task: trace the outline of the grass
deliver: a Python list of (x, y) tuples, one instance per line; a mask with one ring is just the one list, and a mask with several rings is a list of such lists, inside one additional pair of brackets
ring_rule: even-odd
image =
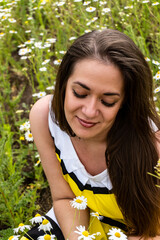
[[(110, 28), (120, 30), (132, 38), (142, 51), (150, 65), (154, 78), (154, 84), (155, 88), (159, 87), (160, 76), (157, 74), (160, 69), (160, 23), (160, 6), (159, 2), (152, 1), (112, 0), (97, 0), (85, 1), (63, 0), (59, 1), (51, 0), (1, 0), (0, 5), (0, 112), (0, 208), (0, 230), (0, 239), (8, 239), (11, 234), (10, 228), (16, 227), (21, 222), (26, 223), (36, 212), (40, 210), (39, 204), (41, 200), (40, 193), (48, 187), (47, 183), (40, 164), (36, 165), (37, 159), (37, 150), (31, 138), (26, 138), (26, 135), (31, 133), (29, 127), (20, 131), (20, 126), (28, 121), (28, 116), (32, 105), (40, 96), (33, 97), (32, 94), (43, 92), (44, 94), (52, 93), (49, 87), (53, 87), (58, 66), (66, 50), (73, 40), (84, 33), (96, 29)], [(158, 112), (160, 104), (158, 89), (155, 94), (155, 99)]]

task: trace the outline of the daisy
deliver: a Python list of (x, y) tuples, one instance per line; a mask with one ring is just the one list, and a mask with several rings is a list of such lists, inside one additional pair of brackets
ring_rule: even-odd
[(88, 12), (93, 12), (97, 9), (94, 7), (87, 7), (86, 10)]
[(60, 64), (62, 60), (61, 59), (57, 59), (59, 60), (55, 60), (53, 63), (56, 65), (59, 65)]
[(76, 39), (76, 37), (72, 36), (74, 37), (70, 37), (69, 40), (71, 41)]
[(41, 236), (36, 239), (39, 240), (52, 240), (57, 239), (55, 237), (57, 236), (53, 235), (46, 234), (43, 236)]
[(43, 65), (44, 65), (50, 62), (50, 59), (47, 59), (43, 61), (42, 64)]
[(50, 43), (55, 43), (56, 42), (56, 38), (48, 38), (46, 41)]
[(38, 228), (39, 231), (42, 230), (46, 232), (46, 231), (50, 231), (52, 228), (51, 224), (50, 223), (47, 219), (44, 219), (42, 222), (42, 223)]
[(97, 218), (98, 220), (102, 220), (103, 218), (103, 216), (100, 216), (98, 212), (94, 212), (90, 213), (90, 215)]
[(36, 97), (40, 98), (45, 96), (46, 94), (46, 92), (41, 92), (37, 93), (31, 95), (34, 97)]
[(42, 223), (43, 219), (45, 219), (45, 217), (40, 215), (41, 214), (36, 214), (34, 218), (33, 216), (33, 218), (29, 220), (32, 224), (35, 223)]
[(154, 93), (156, 93), (160, 92), (160, 87), (157, 87), (154, 91)]
[(113, 228), (109, 230), (108, 235), (111, 235), (107, 238), (110, 240), (127, 240), (127, 236), (119, 229), (117, 228)]
[(9, 18), (8, 21), (11, 23), (15, 23), (17, 21), (13, 18)]
[(81, 225), (78, 227), (76, 227), (78, 231), (76, 231), (74, 232), (80, 235), (78, 238), (78, 240), (90, 240), (95, 239), (95, 235), (99, 236), (101, 233), (98, 232), (90, 235), (89, 232), (84, 228), (86, 227)]
[(45, 67), (41, 67), (43, 68), (39, 68), (39, 71), (43, 72), (47, 71), (47, 68)]
[(159, 2), (155, 2), (151, 4), (153, 5), (151, 6), (159, 5)]
[(18, 240), (20, 236), (21, 235), (14, 235), (12, 236), (11, 236), (7, 239), (10, 240)]
[(27, 53), (31, 52), (31, 49), (27, 48), (21, 48), (18, 53), (20, 56), (23, 55), (27, 54)]
[(28, 121), (26, 122), (21, 125), (20, 126), (20, 131), (28, 131), (30, 128), (30, 122)]
[(22, 223), (20, 223), (18, 227), (13, 229), (14, 231), (14, 233), (18, 233), (19, 231), (23, 232), (25, 229), (26, 227), (29, 231), (31, 227), (30, 225), (25, 225)]
[(39, 159), (35, 164), (35, 166), (37, 166), (41, 163), (41, 159)]
[(31, 132), (29, 131), (28, 130), (25, 134), (25, 138), (28, 142), (32, 142), (33, 140), (33, 136)]
[(70, 202), (70, 203), (73, 208), (77, 208), (78, 210), (82, 210), (86, 209), (87, 205), (87, 198), (86, 198), (83, 196), (79, 196), (75, 198), (71, 201)]
[(85, 6), (90, 4), (91, 2), (90, 1), (86, 1), (82, 4)]
[(156, 80), (160, 80), (160, 72), (159, 70), (153, 78)]
[(160, 63), (158, 61), (152, 60), (152, 63), (158, 66), (160, 65)]
[(55, 86), (50, 86), (45, 89), (47, 90), (54, 90), (55, 88)]

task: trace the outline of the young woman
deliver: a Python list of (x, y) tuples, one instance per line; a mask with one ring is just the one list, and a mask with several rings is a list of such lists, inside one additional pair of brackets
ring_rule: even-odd
[[(31, 129), (41, 158), (42, 164), (50, 186), (53, 200), (53, 207), (46, 216), (54, 226), (58, 239), (66, 239), (73, 240), (78, 239), (78, 234), (74, 232), (77, 226), (82, 225), (88, 228), (90, 220), (90, 212), (96, 211), (105, 218), (94, 220), (90, 227), (91, 234), (98, 231), (102, 234), (95, 239), (107, 239), (107, 231), (114, 226), (126, 231), (129, 240), (148, 239), (160, 240), (160, 224), (160, 196), (159, 189), (155, 186), (157, 180), (148, 174), (153, 172), (160, 155), (159, 133), (160, 123), (154, 105), (152, 93), (152, 75), (148, 65), (143, 55), (131, 39), (119, 31), (106, 29), (102, 31), (93, 31), (78, 38), (69, 49), (65, 55), (59, 69), (57, 76), (54, 96), (47, 96), (37, 101), (33, 107), (30, 114)], [(75, 209), (71, 207), (70, 202), (75, 196), (83, 196), (87, 198), (88, 208), (80, 212), (80, 216), (75, 217)], [(39, 232), (34, 229), (29, 232), (33, 239), (37, 239)]]

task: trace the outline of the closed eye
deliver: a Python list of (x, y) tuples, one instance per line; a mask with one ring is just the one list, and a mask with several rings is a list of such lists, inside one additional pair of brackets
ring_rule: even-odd
[(72, 89), (74, 96), (76, 96), (78, 98), (84, 98), (88, 95), (86, 94), (79, 94), (73, 89)]
[(108, 103), (101, 99), (101, 103), (105, 106), (110, 107), (114, 106), (116, 102), (110, 103)]

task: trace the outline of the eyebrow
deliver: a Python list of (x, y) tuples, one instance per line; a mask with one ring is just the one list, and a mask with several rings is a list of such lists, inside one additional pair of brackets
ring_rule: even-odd
[[(82, 83), (78, 81), (77, 81), (73, 83), (81, 86), (81, 87), (85, 89), (90, 91), (91, 89), (89, 87)], [(103, 93), (103, 95), (108, 96), (114, 96), (115, 95), (120, 96), (120, 94), (116, 92), (105, 92), (107, 93)]]

